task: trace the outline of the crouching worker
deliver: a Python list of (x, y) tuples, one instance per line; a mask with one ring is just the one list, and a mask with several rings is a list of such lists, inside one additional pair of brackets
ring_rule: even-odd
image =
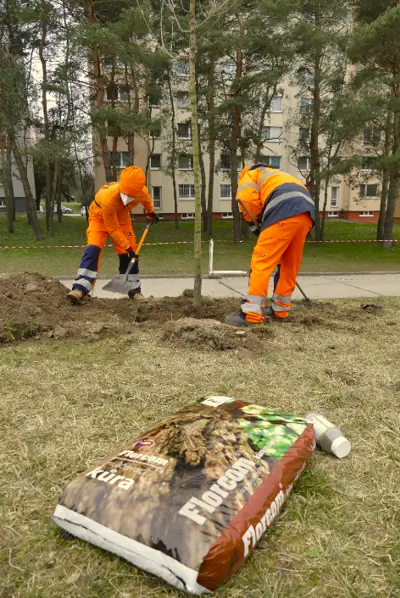
[(248, 211), (260, 224), (260, 230), (255, 226), (246, 210), (239, 205), (245, 219), (258, 240), (253, 252), (247, 297), (242, 302), (238, 316), (227, 316), (226, 323), (237, 326), (250, 326), (264, 323), (264, 310), (270, 276), (276, 267), (280, 265), (272, 299), (272, 304), (268, 314), (278, 321), (285, 321), (292, 305), (292, 294), (295, 288), (296, 280), (301, 264), (305, 240), (315, 221), (315, 208), (309, 192), (303, 183), (295, 177), (278, 170), (259, 165), (244, 168), (240, 174), (237, 197)]
[[(84, 252), (72, 290), (68, 293), (68, 297), (72, 303), (80, 303), (93, 290), (100, 265), (103, 248), (110, 236), (119, 257), (119, 274), (125, 274), (132, 258), (136, 256), (136, 241), (129, 212), (141, 203), (147, 214), (147, 219), (156, 222), (160, 219), (155, 213), (152, 200), (145, 185), (145, 174), (141, 168), (134, 166), (130, 166), (121, 171), (120, 181), (107, 183), (99, 190), (90, 206), (89, 215), (89, 224), (86, 232), (87, 236), (87, 246)], [(132, 283), (132, 289), (129, 293), (129, 297), (137, 301), (146, 301), (142, 294), (139, 276), (138, 260), (127, 279)]]

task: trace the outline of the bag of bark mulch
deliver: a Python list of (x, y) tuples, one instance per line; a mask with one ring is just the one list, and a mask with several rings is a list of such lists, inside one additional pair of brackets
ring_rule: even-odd
[(162, 578), (177, 588), (196, 594), (212, 591), (236, 572), (278, 515), (294, 483), (304, 469), (313, 452), (315, 445), (313, 425), (300, 418), (225, 397), (205, 397), (193, 406), (183, 409), (138, 438), (107, 461), (72, 480), (63, 490), (53, 516), (58, 525), (75, 536), (122, 557), (139, 567)]

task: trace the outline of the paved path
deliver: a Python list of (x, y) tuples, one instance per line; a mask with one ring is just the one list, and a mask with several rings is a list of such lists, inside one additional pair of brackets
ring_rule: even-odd
[[(327, 274), (318, 276), (299, 276), (298, 282), (310, 299), (321, 299), (389, 296), (400, 297), (400, 274), (381, 274), (331, 275)], [(184, 290), (193, 288), (193, 278), (146, 278), (142, 280), (142, 288), (145, 295), (154, 297), (177, 296), (181, 295)], [(226, 277), (219, 279), (203, 279), (202, 294), (214, 297), (239, 297), (247, 292), (247, 277)], [(109, 280), (98, 280), (93, 295), (97, 297), (108, 298), (121, 298), (122, 296), (103, 291), (103, 287)], [(73, 280), (61, 280), (67, 287), (71, 288)], [(296, 287), (294, 299), (302, 297)]]

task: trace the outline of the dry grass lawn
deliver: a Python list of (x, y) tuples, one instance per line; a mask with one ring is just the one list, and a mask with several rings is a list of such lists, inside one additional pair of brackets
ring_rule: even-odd
[(9, 344), (0, 348), (0, 441), (0, 597), (5, 598), (177, 598), (184, 595), (120, 559), (80, 541), (64, 541), (50, 519), (60, 490), (71, 477), (93, 465), (162, 418), (206, 394), (223, 394), (300, 414), (317, 409), (339, 424), (354, 446), (351, 455), (342, 461), (318, 452), (287, 503), (283, 513), (237, 575), (216, 593), (217, 598), (293, 598), (306, 597), (355, 598), (400, 597), (400, 369), (400, 339), (399, 300), (387, 299), (383, 312), (367, 313), (359, 309), (361, 301), (340, 301), (313, 311), (297, 306), (296, 313), (304, 317), (292, 325), (276, 326), (258, 351), (205, 351), (192, 345), (161, 342), (162, 331), (133, 323), (130, 336), (105, 338), (96, 342), (41, 340)]

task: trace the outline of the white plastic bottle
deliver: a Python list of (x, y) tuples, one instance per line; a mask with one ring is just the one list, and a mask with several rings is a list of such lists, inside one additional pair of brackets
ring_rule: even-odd
[(341, 459), (347, 456), (351, 450), (351, 444), (344, 436), (341, 430), (319, 413), (312, 412), (305, 415), (305, 419), (314, 425), (316, 439), (317, 443), (323, 451), (334, 454), (337, 457)]

